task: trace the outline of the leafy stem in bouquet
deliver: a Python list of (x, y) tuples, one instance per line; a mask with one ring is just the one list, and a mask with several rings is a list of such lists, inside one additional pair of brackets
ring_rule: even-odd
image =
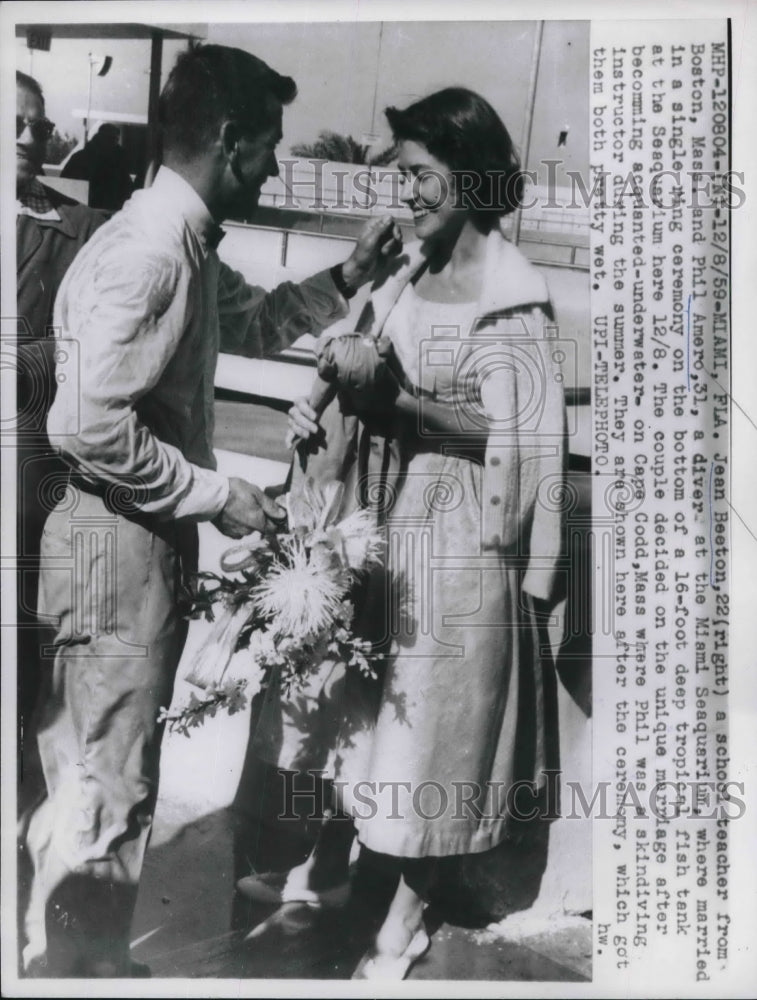
[(245, 566), (237, 571), (242, 579), (222, 575), (211, 571), (200, 571), (192, 575), (188, 582), (181, 587), (180, 606), (184, 617), (193, 620), (203, 618), (211, 623), (215, 620), (214, 605), (221, 602), (232, 609), (253, 601), (253, 590), (259, 584), (261, 575), (275, 560), (280, 549), (276, 541), (267, 539), (265, 547), (256, 548), (253, 566)]
[(163, 708), (158, 717), (158, 722), (167, 724), (169, 732), (175, 732), (187, 737), (191, 735), (190, 730), (201, 727), (207, 718), (213, 718), (220, 708), (232, 715), (245, 709), (248, 701), (246, 690), (248, 683), (247, 679), (230, 679), (223, 683), (209, 688), (205, 698), (198, 698), (194, 692), (190, 692), (189, 701), (176, 712)]

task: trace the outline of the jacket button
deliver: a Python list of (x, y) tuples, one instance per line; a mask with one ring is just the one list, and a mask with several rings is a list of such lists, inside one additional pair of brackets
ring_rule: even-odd
[(490, 460), (490, 465), (494, 467), (499, 466), (501, 461), (499, 457), (495, 456), (493, 456)]
[(495, 495), (491, 497), (490, 503), (495, 506), (499, 505), (501, 502), (501, 498), (497, 495)]

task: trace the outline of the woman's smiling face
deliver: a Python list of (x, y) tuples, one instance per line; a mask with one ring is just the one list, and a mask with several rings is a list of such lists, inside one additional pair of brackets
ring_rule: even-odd
[(447, 165), (432, 155), (424, 145), (411, 140), (401, 140), (398, 147), (398, 166), (401, 173), (400, 198), (412, 211), (417, 235), (422, 240), (454, 237), (458, 234), (466, 219), (467, 213), (463, 208), (459, 207), (454, 176)]

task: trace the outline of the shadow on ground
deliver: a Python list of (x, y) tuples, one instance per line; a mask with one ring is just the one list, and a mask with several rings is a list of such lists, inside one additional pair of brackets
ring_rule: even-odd
[[(304, 979), (349, 979), (384, 917), (396, 884), (396, 873), (382, 856), (364, 850), (354, 868), (352, 897), (344, 909), (318, 911), (298, 903), (277, 908), (253, 903), (235, 893), (236, 879), (253, 871), (285, 870), (305, 858), (318, 830), (320, 818), (304, 816), (285, 822), (275, 820), (283, 791), (281, 775), (260, 761), (248, 759), (240, 789), (256, 789), (255, 799), (240, 793), (234, 806), (208, 815), (177, 830), (173, 836), (148, 852), (135, 920), (133, 958), (149, 963), (154, 977)], [(536, 952), (528, 943), (504, 941), (481, 928), (533, 905), (546, 863), (549, 824), (541, 823), (526, 827), (517, 842), (507, 842), (484, 854), (445, 862), (428, 894), (427, 927), (432, 936), (432, 948), (410, 973), (411, 979), (586, 981), (589, 977), (589, 925), (577, 936), (547, 935)]]

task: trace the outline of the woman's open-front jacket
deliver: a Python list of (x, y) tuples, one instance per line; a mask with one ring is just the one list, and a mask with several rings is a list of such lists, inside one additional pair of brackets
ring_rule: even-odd
[[(482, 554), (498, 551), (507, 558), (517, 559), (524, 569), (523, 589), (535, 597), (551, 602), (564, 588), (558, 580), (566, 498), (566, 425), (561, 361), (564, 354), (559, 344), (546, 282), (537, 269), (495, 228), (488, 236), (484, 275), (474, 323), (470, 330), (459, 331), (460, 347), (450, 353), (449, 330), (440, 342), (439, 363), (450, 363), (474, 375), (473, 382), (479, 386), (478, 410), (488, 418), (488, 435), (485, 449), (482, 506)], [(411, 243), (370, 287), (366, 286), (352, 299), (349, 315), (323, 332), (323, 340), (354, 330), (380, 337), (386, 320), (403, 289), (425, 263), (421, 243)], [(308, 460), (307, 476), (349, 479), (349, 468), (362, 451), (356, 442), (365, 429), (336, 399), (320, 420), (326, 433), (326, 449)]]

